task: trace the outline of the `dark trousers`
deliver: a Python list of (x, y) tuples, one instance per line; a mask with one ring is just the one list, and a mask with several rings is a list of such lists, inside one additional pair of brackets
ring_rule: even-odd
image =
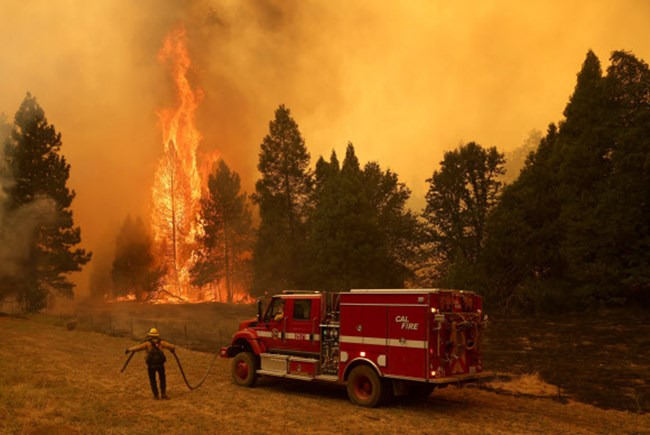
[(154, 396), (157, 397), (159, 396), (156, 379), (156, 372), (158, 372), (160, 380), (160, 389), (163, 396), (167, 395), (166, 394), (166, 378), (164, 365), (160, 366), (148, 366), (148, 374), (151, 388)]

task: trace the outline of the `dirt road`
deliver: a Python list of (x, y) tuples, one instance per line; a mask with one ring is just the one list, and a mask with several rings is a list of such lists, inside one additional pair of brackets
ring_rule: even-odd
[[(343, 388), (327, 385), (267, 379), (253, 389), (243, 389), (230, 384), (228, 361), (219, 360), (202, 388), (189, 392), (171, 358), (167, 365), (170, 401), (153, 401), (149, 390), (143, 357), (137, 354), (124, 374), (118, 373), (124, 360), (124, 349), (134, 342), (97, 333), (74, 331), (32, 320), (0, 317), (0, 433), (201, 433), (205, 432), (248, 433), (320, 432), (325, 433), (427, 433), (452, 431), (469, 433), (534, 432), (590, 433), (595, 432), (650, 432), (650, 416), (612, 410), (603, 410), (580, 403), (561, 404), (552, 400), (514, 397), (471, 388), (448, 388), (436, 391), (429, 399), (422, 401), (402, 401), (388, 407), (373, 409), (356, 408), (349, 403)], [(191, 382), (200, 378), (211, 358), (209, 354), (189, 351), (181, 348), (178, 352)]]

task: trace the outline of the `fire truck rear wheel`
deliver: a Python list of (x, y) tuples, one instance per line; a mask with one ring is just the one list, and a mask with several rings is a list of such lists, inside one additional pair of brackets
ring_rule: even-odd
[(347, 381), (347, 390), (350, 400), (357, 405), (367, 407), (374, 407), (378, 405), (383, 396), (383, 385), (376, 371), (368, 365), (360, 365), (352, 369)]
[(236, 385), (247, 387), (253, 387), (257, 379), (255, 358), (253, 354), (249, 352), (239, 352), (233, 359), (231, 367), (232, 380)]

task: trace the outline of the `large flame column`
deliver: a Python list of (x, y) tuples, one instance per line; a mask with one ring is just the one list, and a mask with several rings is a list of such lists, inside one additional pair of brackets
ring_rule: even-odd
[(159, 60), (168, 66), (171, 72), (177, 92), (177, 105), (158, 112), (163, 137), (164, 153), (157, 166), (152, 192), (152, 210), (151, 223), (160, 263), (167, 269), (163, 284), (164, 296), (190, 301), (189, 269), (191, 265), (192, 253), (196, 246), (196, 236), (198, 232), (201, 190), (201, 178), (197, 169), (196, 153), (201, 137), (195, 125), (195, 115), (201, 95), (199, 90), (192, 88), (188, 79), (188, 73), (191, 63), (187, 48), (185, 28), (179, 27), (167, 36), (159, 53)]

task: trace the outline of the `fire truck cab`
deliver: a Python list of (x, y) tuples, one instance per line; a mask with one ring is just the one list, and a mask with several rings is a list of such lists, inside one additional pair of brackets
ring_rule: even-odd
[(433, 289), (398, 290), (353, 290), (341, 293), (287, 291), (272, 297), (264, 311), (259, 300), (257, 317), (241, 323), (230, 345), (221, 349), (221, 357), (232, 358), (232, 382), (251, 388), (259, 375), (314, 381), (331, 381), (345, 384), (351, 401), (362, 406), (375, 406), (391, 396), (417, 392), (428, 394), (437, 386), (472, 381), (484, 376), (481, 349), (481, 337), (488, 318), (482, 311), (482, 298), (470, 291)]

